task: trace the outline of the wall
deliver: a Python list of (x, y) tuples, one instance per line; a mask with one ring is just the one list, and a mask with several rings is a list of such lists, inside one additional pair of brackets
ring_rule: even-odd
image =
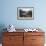
[[(46, 33), (46, 7), (45, 3), (46, 5), (46, 0), (0, 0), (0, 26), (1, 28), (0, 29), (2, 29), (3, 26), (3, 28), (9, 26), (7, 25), (12, 24), (17, 28), (28, 28), (31, 27), (29, 28), (34, 27), (32, 28), (37, 27), (42, 28)], [(34, 20), (17, 20), (17, 7), (34, 7)], [(2, 30), (0, 30), (0, 31), (1, 31)]]
[[(6, 26), (10, 24), (12, 24), (17, 28), (27, 28), (31, 27), (29, 28), (34, 27), (39, 27), (40, 24), (40, 28), (41, 26), (44, 30), (46, 27), (46, 20), (45, 22), (46, 18), (46, 4), (45, 6), (46, 2), (45, 0), (44, 1), (42, 0), (38, 1), (40, 0), (16, 0), (18, 1), (14, 0), (1, 0), (1, 11), (0, 20), (0, 24), (4, 24)], [(34, 20), (17, 20), (17, 7), (34, 7)]]

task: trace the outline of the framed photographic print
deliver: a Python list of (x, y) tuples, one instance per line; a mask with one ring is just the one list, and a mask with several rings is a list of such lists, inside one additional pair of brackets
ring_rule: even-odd
[(18, 7), (17, 10), (17, 19), (22, 20), (29, 20), (30, 18), (30, 20), (34, 19), (34, 8), (32, 7)]

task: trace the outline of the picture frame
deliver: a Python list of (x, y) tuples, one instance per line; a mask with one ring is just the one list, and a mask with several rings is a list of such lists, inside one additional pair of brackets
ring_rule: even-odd
[(17, 19), (20, 20), (33, 20), (34, 18), (34, 7), (18, 7), (17, 10)]

